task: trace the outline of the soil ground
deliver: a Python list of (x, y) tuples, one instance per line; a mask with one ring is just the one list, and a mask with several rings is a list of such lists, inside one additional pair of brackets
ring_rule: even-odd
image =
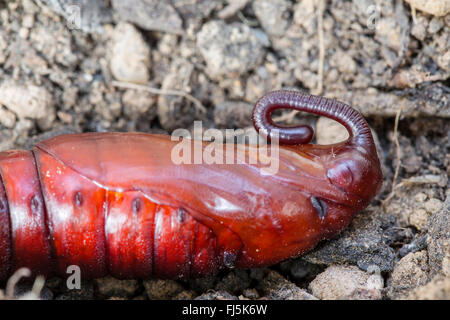
[[(382, 189), (369, 207), (358, 215), (346, 231), (334, 239), (322, 242), (310, 253), (268, 268), (224, 271), (214, 277), (195, 280), (118, 280), (111, 277), (83, 282), (81, 290), (68, 290), (63, 279), (48, 279), (41, 293), (43, 299), (402, 299), (450, 299), (450, 237), (448, 176), (450, 172), (450, 1), (392, 1), (386, 0), (344, 1), (237, 0), (221, 1), (200, 0), (66, 1), (0, 1), (0, 151), (17, 148), (28, 148), (38, 141), (61, 133), (100, 131), (138, 131), (170, 134), (176, 128), (191, 128), (194, 120), (202, 120), (204, 128), (246, 128), (251, 126), (250, 115), (253, 103), (266, 92), (282, 88), (296, 89), (344, 101), (354, 106), (364, 115), (373, 129), (383, 167), (384, 181)], [(316, 128), (317, 139), (339, 139), (338, 128), (322, 119), (287, 112), (277, 116), (289, 125), (307, 121)], [(25, 285), (17, 285), (16, 296), (30, 289)]]

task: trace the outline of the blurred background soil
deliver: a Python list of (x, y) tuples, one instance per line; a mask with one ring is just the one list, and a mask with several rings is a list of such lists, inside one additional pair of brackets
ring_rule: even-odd
[[(374, 132), (384, 175), (383, 189), (369, 207), (358, 215), (347, 230), (333, 240), (323, 242), (309, 253), (268, 268), (224, 271), (215, 277), (193, 280), (118, 280), (110, 277), (84, 282), (80, 290), (68, 290), (63, 279), (49, 279), (41, 292), (41, 299), (420, 299), (450, 299), (450, 197), (448, 176), (450, 171), (450, 1), (393, 0), (332, 1), (318, 0), (233, 0), (221, 1), (199, 0), (78, 0), (24, 0), (20, 1), (0, 1), (0, 150), (31, 147), (37, 141), (62, 133), (98, 131), (138, 131), (170, 134), (175, 128), (192, 128), (194, 120), (202, 120), (204, 128), (246, 128), (251, 126), (250, 113), (256, 100), (269, 91), (282, 88), (296, 89), (344, 101), (355, 107), (366, 117)], [(329, 143), (346, 137), (341, 126), (329, 120), (286, 111), (277, 115), (279, 121), (290, 124), (307, 122), (316, 128), (316, 142)], [(17, 285), (15, 294), (19, 296), (30, 289), (25, 285)]]

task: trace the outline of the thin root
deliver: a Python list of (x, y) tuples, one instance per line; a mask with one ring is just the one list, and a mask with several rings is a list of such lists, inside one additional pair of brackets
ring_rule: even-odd
[(324, 36), (323, 17), (325, 9), (325, 0), (318, 0), (317, 7), (317, 17), (318, 25), (317, 25), (319, 48), (319, 54), (318, 77), (318, 82), (317, 87), (314, 93), (316, 95), (322, 94), (323, 88), (323, 73), (324, 69), (325, 51)]
[(206, 109), (200, 101), (191, 95), (183, 91), (175, 90), (162, 89), (151, 87), (147, 85), (141, 85), (132, 83), (117, 81), (112, 81), (111, 84), (116, 87), (130, 89), (147, 91), (153, 94), (160, 95), (170, 95), (181, 96), (192, 102), (198, 111), (202, 114), (206, 114)]
[(242, 11), (238, 11), (237, 14), (237, 16), (242, 22), (243, 23), (250, 27), (257, 27), (259, 24), (257, 20), (251, 20), (245, 17), (245, 16)]
[(398, 126), (400, 117), (402, 110), (403, 107), (400, 107), (396, 114), (394, 126), (394, 137), (393, 137), (396, 148), (396, 156), (397, 162), (396, 166), (392, 183), (392, 188), (391, 192), (387, 197), (382, 203), (382, 206), (385, 207), (385, 206), (395, 194), (395, 190), (397, 187), (396, 185), (400, 167), (401, 165), (401, 149), (398, 138)]
[(218, 17), (222, 19), (227, 19), (231, 17), (241, 10), (246, 6), (249, 1), (250, 0), (230, 0), (232, 1), (228, 1), (228, 5), (224, 8), (218, 12)]
[[(7, 299), (16, 299), (15, 294), (15, 288), (22, 278), (26, 277), (30, 277), (32, 273), (31, 273), (30, 269), (24, 267), (15, 271), (13, 275), (8, 279), (5, 291), (0, 290), (0, 300)], [(45, 278), (42, 276), (37, 276), (33, 284), (31, 291), (26, 293), (18, 298), (22, 300), (39, 300), (41, 292), (45, 284)]]
[(292, 122), (295, 117), (295, 115), (300, 111), (294, 110), (293, 110), (289, 112), (281, 115), (277, 117), (273, 118), (273, 121), (278, 122), (282, 122), (284, 121), (289, 124), (292, 123)]
[(388, 196), (382, 203), (383, 207), (395, 196), (395, 191), (403, 187), (414, 186), (412, 185), (434, 184), (439, 184), (441, 181), (441, 176), (437, 175), (424, 175), (422, 176), (417, 176), (411, 177), (407, 179), (404, 179), (399, 183), (394, 186), (392, 191)]
[(6, 295), (5, 297), (9, 299), (14, 298), (14, 290), (18, 282), (24, 277), (28, 277), (32, 274), (31, 273), (30, 269), (26, 268), (21, 268), (17, 270), (16, 270), (12, 276), (11, 276), (7, 282), (6, 289)]
[(426, 175), (411, 177), (407, 179), (403, 179), (400, 183), (397, 184), (398, 175), (401, 164), (401, 151), (398, 139), (398, 125), (401, 112), (403, 108), (400, 108), (396, 115), (394, 127), (394, 142), (396, 146), (397, 162), (392, 183), (392, 189), (389, 195), (382, 201), (382, 205), (383, 209), (385, 209), (390, 200), (395, 196), (397, 190), (401, 188), (414, 185), (431, 184), (439, 184), (441, 181), (441, 176), (437, 175)]

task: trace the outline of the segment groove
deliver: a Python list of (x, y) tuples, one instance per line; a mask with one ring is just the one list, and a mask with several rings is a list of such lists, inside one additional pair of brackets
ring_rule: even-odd
[[(12, 266), (12, 256), (13, 252), (12, 243), (12, 229), (11, 220), (9, 214), (9, 207), (8, 200), (4, 183), (1, 174), (1, 169), (0, 172), (0, 198), (2, 209), (1, 207), (0, 215), (4, 213), (4, 217), (0, 216), (0, 229), (3, 226), (7, 226), (7, 230), (1, 229), (3, 234), (0, 233), (0, 253), (4, 255), (0, 261), (0, 265), (6, 265), (5, 269), (0, 268), (0, 281), (5, 280), (10, 275)], [(4, 237), (6, 232), (8, 234)], [(2, 256), (0, 255), (0, 259)]]
[(37, 174), (38, 179), (38, 183), (40, 195), (42, 199), (42, 203), (44, 212), (44, 221), (45, 231), (47, 236), (47, 240), (50, 250), (50, 261), (51, 265), (49, 266), (50, 274), (49, 276), (53, 275), (54, 271), (55, 252), (54, 239), (51, 226), (50, 225), (49, 220), (46, 200), (43, 194), (41, 174), (40, 170), (39, 170), (37, 158), (34, 150), (30, 150), (31, 154), (34, 160), (35, 169)]

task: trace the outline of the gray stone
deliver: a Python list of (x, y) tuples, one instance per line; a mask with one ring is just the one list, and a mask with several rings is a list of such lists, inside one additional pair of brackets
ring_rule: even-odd
[[(165, 129), (170, 131), (179, 128), (186, 128), (192, 125), (194, 120), (196, 119), (196, 112), (195, 105), (184, 97), (179, 95), (162, 94), (157, 97), (157, 114), (162, 127)], [(184, 59), (178, 59), (173, 61), (170, 67), (170, 71), (163, 80), (162, 85), (162, 90), (177, 90), (181, 92), (187, 92), (186, 83), (191, 83), (191, 79), (193, 78), (194, 66)]]

